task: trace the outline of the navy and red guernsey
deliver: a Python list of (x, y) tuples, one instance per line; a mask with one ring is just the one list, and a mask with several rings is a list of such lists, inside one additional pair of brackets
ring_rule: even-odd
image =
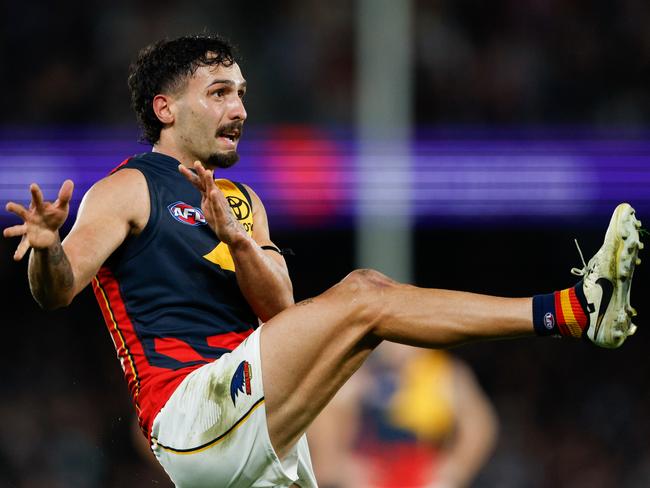
[[(138, 170), (146, 177), (150, 198), (150, 218), (140, 235), (128, 237), (103, 265), (93, 281), (93, 288), (117, 351), (143, 431), (149, 436), (154, 418), (183, 379), (191, 372), (237, 347), (258, 325), (258, 320), (242, 294), (236, 280), (234, 265), (227, 246), (220, 242), (208, 225), (200, 207), (201, 195), (178, 171), (179, 162), (171, 157), (153, 152), (139, 155), (127, 160), (113, 171), (129, 168)], [(250, 234), (253, 226), (252, 201), (244, 186), (227, 180), (215, 180), (226, 197), (235, 216)]]

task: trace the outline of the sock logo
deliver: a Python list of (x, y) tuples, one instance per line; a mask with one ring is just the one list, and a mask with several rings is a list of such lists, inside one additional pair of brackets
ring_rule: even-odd
[(555, 319), (552, 313), (551, 312), (547, 312), (544, 316), (544, 323), (545, 327), (549, 330), (553, 329), (555, 325)]

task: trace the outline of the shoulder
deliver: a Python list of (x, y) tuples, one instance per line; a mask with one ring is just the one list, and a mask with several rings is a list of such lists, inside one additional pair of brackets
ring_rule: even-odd
[(262, 201), (258, 195), (250, 186), (246, 184), (240, 183), (241, 186), (245, 189), (249, 196), (252, 204), (254, 212), (256, 208), (260, 208), (263, 212), (264, 210), (264, 206), (262, 202)]
[(262, 201), (255, 191), (250, 186), (243, 184), (241, 184), (249, 194), (251, 203), (253, 216), (255, 223), (253, 230), (253, 238), (260, 244), (267, 244), (271, 243), (270, 239), (268, 217)]
[(135, 232), (144, 228), (148, 219), (150, 208), (149, 195), (147, 181), (142, 172), (137, 169), (122, 167), (94, 184), (83, 197), (80, 212), (91, 209), (93, 213), (109, 213), (128, 221)]
[(115, 174), (124, 168), (128, 168), (137, 167), (144, 163), (146, 166), (148, 158), (152, 153), (142, 153), (128, 157), (116, 166), (110, 170), (109, 175)]
[(139, 153), (128, 157), (110, 171), (110, 174), (117, 172), (123, 168), (138, 167), (154, 167), (164, 165), (169, 165), (170, 163), (179, 163), (174, 158), (163, 153), (151, 151), (146, 151), (148, 152)]
[(113, 200), (119, 200), (127, 196), (138, 197), (133, 193), (140, 193), (147, 188), (147, 183), (143, 173), (140, 170), (126, 167), (114, 172), (95, 183), (87, 192), (86, 196), (99, 196)]

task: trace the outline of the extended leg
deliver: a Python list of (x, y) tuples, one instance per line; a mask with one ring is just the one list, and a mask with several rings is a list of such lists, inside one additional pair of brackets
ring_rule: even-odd
[(262, 363), (269, 431), (273, 445), (281, 456), (289, 449), (341, 386), (360, 366), (372, 350), (383, 340), (425, 347), (445, 347), (473, 340), (532, 335), (531, 298), (511, 299), (444, 290), (424, 289), (395, 282), (375, 271), (361, 270), (352, 273), (341, 282), (321, 295), (282, 312), (263, 326), (261, 341)]
[(602, 247), (582, 270), (573, 270), (584, 278), (576, 287), (552, 294), (536, 296), (534, 302), (529, 298), (510, 299), (445, 290), (425, 289), (397, 283), (374, 271), (366, 270), (355, 271), (324, 294), (282, 312), (263, 326), (261, 337), (262, 368), (269, 430), (272, 443), (281, 456), (293, 445), (315, 417), (376, 346), (383, 340), (430, 348), (450, 346), (473, 340), (511, 337), (547, 333), (586, 337), (602, 347), (618, 347), (637, 329), (630, 321), (636, 313), (629, 303), (631, 281), (639, 250), (643, 248), (638, 231), (641, 226), (629, 204), (621, 204), (614, 211)]

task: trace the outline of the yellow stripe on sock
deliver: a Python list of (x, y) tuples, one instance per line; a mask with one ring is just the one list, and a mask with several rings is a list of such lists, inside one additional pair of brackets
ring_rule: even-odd
[(574, 314), (571, 304), (570, 295), (569, 293), (570, 289), (565, 289), (560, 292), (560, 299), (562, 308), (562, 312), (564, 316), (566, 324), (570, 332), (573, 337), (582, 337), (582, 330)]

